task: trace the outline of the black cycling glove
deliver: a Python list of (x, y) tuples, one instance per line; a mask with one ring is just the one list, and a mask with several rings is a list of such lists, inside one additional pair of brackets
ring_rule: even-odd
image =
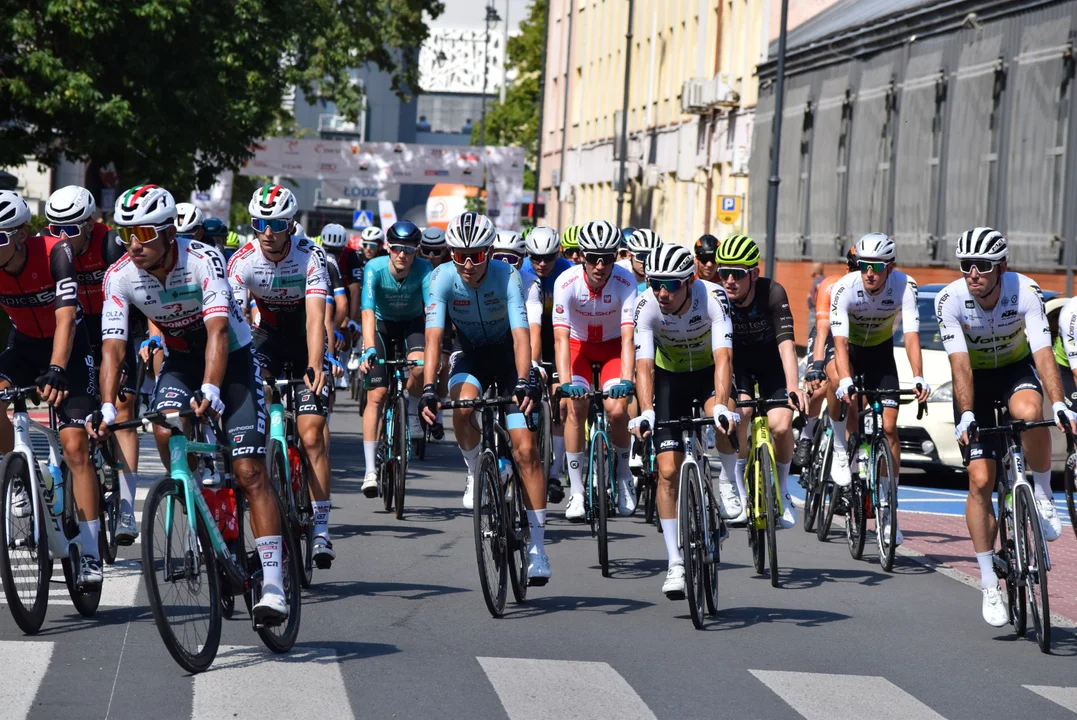
[(67, 390), (68, 386), (65, 369), (57, 365), (50, 365), (46, 372), (40, 376), (35, 380), (35, 384), (42, 390), (47, 386), (55, 390), (62, 392)]

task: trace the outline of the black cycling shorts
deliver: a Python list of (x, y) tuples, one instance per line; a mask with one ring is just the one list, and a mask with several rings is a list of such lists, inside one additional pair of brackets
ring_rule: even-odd
[[(806, 347), (806, 356), (808, 360), (809, 370), (814, 358), (814, 350), (817, 333), (817, 328), (812, 325), (809, 335)], [(834, 354), (833, 337), (832, 333), (828, 333), (824, 348), (824, 366), (834, 360)]]
[[(265, 376), (272, 378), (279, 378), (285, 370), (286, 365), (291, 366), (287, 379), (297, 379), (302, 378), (309, 363), (306, 338), (285, 338), (281, 332), (259, 327), (252, 329), (252, 349), (255, 363)], [(296, 387), (296, 414), (327, 416), (330, 387), (333, 382), (330, 365), (327, 357), (323, 354), (322, 370), (326, 375), (327, 382), (316, 399), (311, 390), (304, 385)]]
[[(99, 408), (99, 393), (90, 345), (85, 329), (80, 323), (76, 327), (72, 350), (65, 372), (69, 395), (58, 411), (58, 425), (60, 429), (83, 425), (86, 418)], [(12, 387), (27, 387), (36, 384), (37, 378), (46, 372), (51, 363), (53, 338), (35, 338), (23, 335), (13, 328), (9, 332), (7, 347), (0, 354), (0, 380), (7, 381)]]
[[(863, 388), (875, 390), (899, 390), (898, 374), (892, 341), (873, 346), (848, 345), (849, 359), (854, 381), (857, 375), (863, 375)], [(898, 408), (899, 402), (896, 396), (882, 398), (881, 403), (884, 408)]]
[[(392, 321), (376, 320), (375, 340), (377, 359), (396, 360), (406, 359), (406, 355), (424, 350), (425, 340), (425, 316), (421, 315), (406, 321)], [(391, 373), (387, 367), (375, 361), (366, 376), (369, 388), (387, 387)], [(395, 348), (402, 342), (405, 352), (405, 358), (397, 358)]]
[(776, 345), (763, 344), (758, 347), (743, 347), (736, 349), (733, 354), (733, 385), (736, 396), (745, 395), (755, 397), (758, 385), (758, 397), (766, 399), (784, 399), (787, 395), (785, 372)]
[[(264, 457), (266, 441), (266, 410), (263, 385), (249, 347), (243, 347), (229, 354), (224, 377), (220, 390), (225, 409), (222, 419), (223, 428), (231, 447), (232, 459), (250, 456)], [(172, 351), (165, 359), (155, 386), (151, 406), (156, 412), (189, 409), (192, 395), (203, 383), (205, 368), (204, 354)]]
[[(1043, 396), (1043, 389), (1031, 355), (1006, 367), (972, 370), (974, 392), (973, 411), (977, 425), (981, 427), (996, 427), (996, 407), (1007, 403), (1010, 396), (1021, 390), (1033, 390)], [(969, 460), (994, 459), (998, 436), (987, 436), (971, 443), (969, 447)], [(960, 415), (955, 398), (953, 404), (955, 425), (960, 422)], [(1071, 390), (1066, 389), (1066, 396), (1068, 402)]]
[[(693, 402), (698, 401), (701, 407), (714, 396), (714, 367), (684, 372), (673, 372), (655, 366), (654, 373), (655, 401), (654, 406), (656, 422), (692, 416)], [(664, 428), (655, 431), (653, 440), (656, 454), (683, 451), (682, 432), (676, 429)]]
[[(504, 341), (496, 345), (471, 348), (457, 347), (449, 358), (449, 391), (455, 386), (466, 382), (478, 388), (480, 395), (489, 387), (495, 384), (501, 396), (508, 396), (514, 389), (519, 378), (516, 368), (513, 342), (511, 335)], [(505, 405), (506, 429), (511, 430), (526, 427), (525, 419), (517, 404)]]

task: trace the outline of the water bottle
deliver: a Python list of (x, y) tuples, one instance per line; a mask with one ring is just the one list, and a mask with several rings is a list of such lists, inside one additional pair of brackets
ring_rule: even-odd
[(512, 471), (511, 463), (505, 458), (499, 458), (498, 462), (501, 481), (503, 486), (507, 485), (510, 479), (511, 479)]
[(52, 463), (48, 463), (47, 468), (52, 481), (52, 502), (54, 515), (59, 515), (63, 512), (64, 482), (63, 475), (61, 469)]
[(857, 454), (858, 470), (859, 474), (863, 478), (867, 476), (868, 468), (868, 447), (865, 443), (859, 446)]

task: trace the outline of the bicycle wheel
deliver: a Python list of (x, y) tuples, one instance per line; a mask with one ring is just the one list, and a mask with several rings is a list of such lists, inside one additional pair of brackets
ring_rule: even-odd
[(722, 521), (716, 509), (717, 505), (714, 498), (710, 479), (704, 484), (704, 495), (706, 511), (706, 526), (710, 536), (706, 538), (712, 561), (707, 563), (705, 555), (703, 567), (704, 586), (705, 590), (704, 595), (708, 615), (715, 616), (718, 610), (718, 573), (720, 562), (720, 547), (722, 539)]
[(866, 536), (865, 530), (864, 493), (862, 482), (858, 474), (853, 474), (851, 486), (844, 491), (846, 499), (846, 532), (847, 546), (852, 557), (858, 560), (862, 557)]
[[(119, 519), (119, 513), (120, 495), (118, 485), (118, 477), (115, 468), (107, 464), (102, 453), (93, 456), (99, 464), (97, 472), (97, 476), (100, 487), (100, 494), (99, 505), (100, 509), (99, 556), (107, 565), (113, 565), (117, 556), (118, 544), (116, 538), (116, 531)], [(115, 442), (111, 436), (106, 442), (110, 443)], [(114, 451), (108, 454), (116, 457)]]
[(698, 470), (693, 464), (685, 464), (682, 468), (680, 486), (680, 506), (679, 511), (680, 541), (684, 560), (685, 578), (685, 589), (693, 625), (698, 629), (702, 628), (705, 608), (705, 580), (704, 576), (702, 503), (699, 493), (699, 481)]
[(300, 565), (300, 584), (305, 590), (312, 585), (314, 563), (313, 557), (314, 539), (314, 513), (310, 491), (310, 479), (313, 474), (313, 470), (305, 454), (301, 454), (301, 459), (298, 485), (293, 485), (293, 506), (295, 510), (297, 549)]
[(596, 432), (592, 439), (590, 457), (591, 461), (590, 465), (591, 469), (588, 479), (593, 508), (597, 510), (597, 530), (599, 563), (603, 577), (609, 577), (608, 535), (609, 504), (610, 500), (608, 489), (610, 467), (609, 460), (609, 447), (604, 433)]
[(391, 444), (391, 439), (394, 428), (395, 420), (392, 408), (386, 410), (383, 434), (378, 444), (377, 457), (377, 468), (379, 484), (379, 489), (383, 502), (384, 511), (389, 512), (393, 509), (395, 489), (394, 490), (395, 470), (392, 457), (393, 451)]
[[(293, 646), (298, 636), (301, 617), (301, 579), (300, 554), (295, 534), (284, 531), (288, 521), (278, 499), (278, 509), (281, 532), (281, 561), (283, 591), (289, 612), (286, 622), (276, 625), (267, 625), (257, 628), (257, 634), (267, 648), (276, 653), (287, 653)], [(250, 522), (245, 520), (251, 514), (243, 492), (236, 488), (237, 515), (242, 531), (236, 556), (244, 561), (247, 572), (252, 578), (250, 594), (251, 606), (260, 597), (262, 588), (261, 561), (256, 549), (256, 542)]]
[(40, 630), (46, 615), (48, 600), (48, 589), (52, 566), (45, 523), (43, 503), (39, 503), (35, 511), (30, 496), (31, 508), (26, 517), (16, 517), (13, 507), (16, 494), (36, 492), (36, 483), (25, 456), (20, 453), (12, 452), (5, 457), (0, 465), (0, 496), (3, 500), (3, 517), (0, 523), (0, 574), (8, 606), (17, 625), (24, 633), (35, 634)]
[(1070, 462), (1067, 462), (1064, 474), (1064, 488), (1067, 507), (1071, 524), (1071, 528), (1077, 536), (1077, 502), (1074, 501), (1077, 494), (1077, 471)]
[(876, 535), (879, 552), (880, 563), (885, 572), (890, 572), (893, 567), (897, 545), (898, 517), (897, 513), (898, 501), (898, 479), (895, 475), (894, 462), (889, 444), (884, 436), (875, 438), (874, 459), (872, 471), (879, 503), (876, 512)]
[(218, 569), (207, 529), (201, 518), (196, 519), (197, 541), (192, 545), (190, 518), (198, 510), (186, 507), (182, 485), (166, 476), (153, 485), (146, 499), (143, 510), (142, 541), (143, 574), (149, 602), (158, 631), (172, 658), (188, 672), (197, 673), (206, 670), (212, 662), (219, 646), (222, 623)]
[(392, 452), (395, 457), (393, 484), (396, 520), (402, 519), (404, 511), (404, 502), (406, 489), (405, 483), (407, 468), (408, 440), (407, 396), (402, 394), (396, 397), (394, 415), (394, 435)]
[(1025, 568), (1023, 581), (1024, 591), (1030, 609), (1038, 645), (1043, 653), (1049, 653), (1051, 648), (1051, 626), (1048, 591), (1048, 572), (1045, 543), (1031, 487), (1026, 484), (1020, 484), (1014, 488), (1014, 509), (1018, 524), (1017, 529), (1018, 545), (1023, 557), (1023, 564)]
[(511, 491), (511, 496), (506, 495), (507, 525), (508, 529), (507, 544), (508, 570), (514, 599), (517, 604), (525, 603), (528, 584), (527, 572), (528, 566), (528, 549), (530, 537), (530, 530), (523, 498), (524, 491), (518, 471), (514, 471), (511, 483), (508, 487)]
[(778, 523), (777, 502), (777, 479), (770, 461), (770, 453), (763, 448), (759, 448), (759, 462), (764, 483), (764, 499), (766, 510), (766, 527), (767, 559), (772, 587), (779, 587), (779, 580), (776, 541), (776, 531)]
[(805, 500), (803, 510), (803, 530), (808, 533), (815, 531), (817, 521), (819, 517), (819, 506), (821, 502), (821, 493), (823, 481), (819, 471), (823, 453), (819, 452), (820, 445), (826, 437), (824, 422), (820, 421), (816, 423), (812, 438), (812, 450), (807, 467), (802, 470), (805, 475)]
[(757, 496), (761, 489), (761, 485), (764, 481), (760, 474), (761, 470), (757, 461), (752, 459), (749, 464), (750, 473), (745, 474), (747, 497), (748, 538), (753, 557), (753, 566), (757, 575), (763, 575), (766, 562), (766, 529), (761, 524), (766, 521), (757, 514)]
[[(66, 536), (77, 539), (69, 544), (68, 557), (61, 560), (61, 565), (70, 598), (78, 613), (84, 617), (92, 617), (96, 612), (100, 604), (101, 588), (86, 593), (77, 586), (81, 560), (82, 548), (78, 541), (78, 510), (74, 496), (74, 485), (70, 471), (65, 464), (62, 469), (64, 480), (64, 512), (65, 524), (74, 530)], [(100, 525), (99, 532), (98, 550), (100, 546)]]
[(499, 617), (503, 613), (506, 595), (507, 556), (505, 506), (501, 488), (497, 461), (492, 451), (486, 449), (481, 455), (477, 474), (474, 479), (475, 498), (473, 516), (477, 563), (485, 603), (492, 616)]
[(999, 572), (1000, 568), (996, 567), (997, 574), (1006, 591), (1011, 622), (1018, 636), (1024, 636), (1026, 629), (1027, 619), (1025, 597), (1020, 591), (1016, 570), (1016, 559), (1017, 555), (1015, 527), (1012, 504), (1007, 502), (1007, 490), (1002, 480), (1004, 476), (1002, 467), (1000, 463), (996, 467), (997, 476), (997, 511), (999, 539), (999, 547), (998, 558), (1005, 567), (1005, 571)]
[(553, 460), (552, 435), (552, 416), (549, 397), (544, 390), (542, 399), (540, 403), (540, 421), (538, 438), (539, 444), (539, 456), (544, 480), (549, 481), (551, 477), (551, 471)]
[(823, 441), (818, 469), (819, 494), (818, 515), (816, 526), (817, 539), (822, 542), (828, 539), (837, 505), (841, 502), (841, 493), (830, 478), (830, 472), (833, 455), (833, 436), (828, 432)]

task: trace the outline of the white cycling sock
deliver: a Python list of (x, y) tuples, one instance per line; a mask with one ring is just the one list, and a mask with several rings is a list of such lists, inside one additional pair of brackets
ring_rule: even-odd
[[(737, 474), (737, 463), (738, 461), (736, 453), (718, 453), (722, 471), (719, 480), (723, 483), (732, 483)], [(743, 468), (740, 473), (743, 474)]]
[(365, 473), (376, 472), (376, 463), (377, 441), (372, 441), (364, 440), (363, 444), (365, 464)]
[(981, 576), (981, 586), (984, 588), (995, 588), (999, 581), (994, 569), (993, 562), (993, 551), (986, 551), (988, 552), (976, 553), (975, 556), (980, 568)]
[(737, 459), (734, 474), (733, 474), (738, 494), (742, 499), (746, 501), (746, 491), (744, 477), (746, 469), (747, 461), (746, 459)]
[(663, 536), (666, 545), (668, 560), (670, 566), (678, 562), (683, 562), (683, 557), (678, 546), (677, 527), (677, 522), (676, 518), (667, 519), (660, 518)]
[(466, 466), (468, 475), (474, 478), (475, 475), (477, 462), (482, 450), (481, 443), (469, 450), (466, 450), (461, 447), (460, 449)]
[(1051, 472), (1049, 468), (1046, 472), (1031, 471), (1033, 482), (1035, 487), (1034, 494), (1037, 498), (1045, 498), (1049, 499), (1053, 498), (1053, 493), (1051, 487)]
[(256, 539), (256, 547), (260, 558), (263, 571), (263, 594), (271, 592), (283, 595), (283, 583), (281, 563), (281, 535), (274, 536), (264, 536)]
[(546, 519), (546, 509), (540, 510), (526, 510), (530, 531), (530, 543), (528, 548), (529, 554), (542, 554), (543, 550), (544, 534)]
[(779, 491), (782, 497), (790, 496), (788, 485), (788, 479), (791, 463), (787, 463), (777, 462), (777, 473), (778, 477)]
[(629, 464), (630, 446), (624, 447), (614, 446), (614, 450), (616, 461), (616, 476), (618, 480), (626, 481), (632, 478), (630, 465)]
[(99, 529), (100, 527), (98, 519), (87, 521), (79, 521), (80, 536), (79, 539), (81, 553), (86, 556), (91, 556), (95, 558), (99, 557), (98, 545)]
[(845, 419), (839, 420), (831, 418), (831, 423), (833, 431), (834, 447), (838, 451), (843, 455), (847, 453), (847, 439), (846, 435), (847, 417)]
[(568, 462), (568, 471), (570, 483), (570, 492), (574, 495), (584, 493), (583, 476), (585, 461), (585, 453), (580, 452), (576, 453), (566, 452), (566, 458)]
[(327, 540), (329, 539), (328, 524), (331, 502), (327, 500), (325, 501), (316, 501), (312, 502), (314, 515), (314, 532), (315, 536), (322, 536)]
[(138, 473), (122, 470), (119, 472), (120, 510), (121, 514), (134, 513), (134, 501), (139, 478)]
[(564, 463), (565, 455), (565, 445), (564, 436), (552, 436), (553, 456), (550, 472), (552, 478), (560, 478)]

